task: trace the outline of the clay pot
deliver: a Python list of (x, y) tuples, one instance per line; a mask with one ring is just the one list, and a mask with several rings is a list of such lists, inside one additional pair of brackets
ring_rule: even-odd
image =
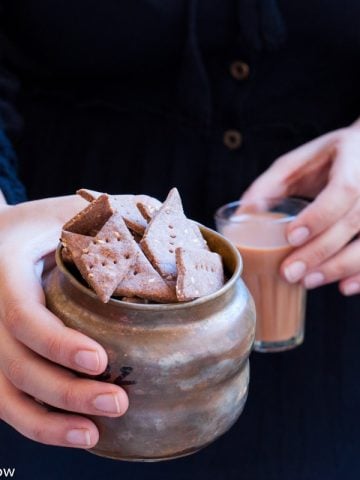
[(128, 392), (130, 405), (126, 414), (119, 418), (91, 417), (100, 430), (100, 441), (91, 451), (96, 454), (117, 459), (140, 461), (154, 461), (174, 458), (192, 453), (207, 445), (229, 429), (237, 419), (242, 411), (247, 397), (249, 377), (249, 365), (248, 358), (253, 344), (255, 327), (255, 314), (253, 301), (240, 277), (242, 267), (241, 256), (228, 240), (212, 230), (202, 227), (202, 232), (212, 250), (218, 252), (223, 258), (228, 280), (224, 287), (216, 293), (191, 302), (175, 304), (133, 304), (111, 299), (107, 305), (100, 302), (94, 293), (69, 271), (63, 263), (58, 249), (57, 256), (57, 266), (46, 279), (45, 286), (47, 305), (66, 325), (80, 331), (99, 342), (108, 352), (109, 366), (100, 379), (121, 385)]

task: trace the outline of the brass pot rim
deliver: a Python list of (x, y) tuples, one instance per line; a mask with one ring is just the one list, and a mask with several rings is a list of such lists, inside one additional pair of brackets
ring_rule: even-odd
[[(243, 268), (242, 258), (239, 252), (232, 242), (216, 231), (199, 224), (201, 230), (205, 237), (214, 236), (224, 244), (229, 249), (236, 259), (236, 266), (231, 276), (226, 282), (221, 289), (213, 293), (191, 301), (174, 303), (160, 304), (162, 303), (142, 304), (125, 302), (111, 297), (109, 301), (106, 305), (120, 306), (129, 310), (158, 311), (180, 310), (201, 305), (217, 298), (223, 295), (232, 288), (236, 281), (240, 278)], [(60, 242), (57, 248), (55, 257), (57, 266), (62, 273), (71, 283), (74, 286), (86, 295), (102, 303), (94, 291), (84, 285), (78, 280), (73, 275), (67, 268), (64, 263), (61, 254), (62, 246)]]

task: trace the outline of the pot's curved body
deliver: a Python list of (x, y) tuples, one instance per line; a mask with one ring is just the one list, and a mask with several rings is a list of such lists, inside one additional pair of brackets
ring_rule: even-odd
[(211, 248), (221, 254), (230, 278), (224, 287), (214, 294), (191, 302), (167, 305), (155, 304), (148, 305), (134, 304), (113, 300), (106, 304), (101, 303), (93, 293), (68, 272), (57, 255), (58, 266), (46, 279), (45, 286), (47, 305), (66, 325), (80, 331), (98, 341), (108, 352), (109, 366), (102, 379), (124, 386), (129, 395), (130, 407), (126, 414), (120, 418), (92, 417), (100, 432), (100, 440), (92, 452), (105, 456), (124, 460), (153, 461), (173, 458), (191, 453), (205, 446), (222, 434), (236, 421), (244, 406), (248, 392), (249, 372), (248, 359), (254, 339), (255, 319), (253, 301), (240, 278), (241, 268), (241, 259), (236, 249), (220, 235), (206, 228), (201, 229)]

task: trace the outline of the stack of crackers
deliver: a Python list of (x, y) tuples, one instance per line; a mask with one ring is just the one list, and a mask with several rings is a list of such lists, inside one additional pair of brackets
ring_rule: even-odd
[(173, 188), (164, 203), (146, 195), (110, 195), (84, 189), (76, 192), (90, 202), (88, 206), (64, 225), (61, 236), (62, 254), (64, 261), (75, 265), (83, 278), (103, 302), (107, 303), (112, 296), (125, 301), (140, 303), (169, 303), (189, 301), (212, 293), (221, 288), (224, 283), (224, 275), (221, 257), (216, 252), (211, 252), (197, 224), (187, 218), (184, 213), (180, 196), (176, 188)]

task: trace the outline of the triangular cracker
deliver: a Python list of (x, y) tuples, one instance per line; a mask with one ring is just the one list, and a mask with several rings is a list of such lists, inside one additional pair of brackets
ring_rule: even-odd
[(223, 286), (224, 282), (224, 274), (221, 256), (216, 253), (205, 250), (182, 248), (176, 248), (176, 258), (178, 273), (176, 288), (177, 297), (179, 301), (189, 301), (215, 292)]
[(156, 212), (161, 208), (162, 204), (160, 201), (155, 198), (151, 197), (147, 195), (142, 194), (135, 196), (135, 202), (140, 212), (146, 220), (148, 222), (150, 222)]
[(139, 234), (143, 234), (148, 224), (147, 222), (140, 212), (135, 202), (135, 195), (127, 195), (111, 195), (111, 204), (113, 208), (121, 214), (125, 222), (130, 229)]
[[(69, 250), (71, 251), (73, 259), (82, 276), (94, 290), (102, 301), (106, 303), (110, 298), (116, 287), (129, 271), (136, 259), (138, 247), (131, 234), (125, 224), (120, 214), (116, 213), (106, 222), (96, 236), (90, 239), (89, 243), (84, 245), (82, 235), (73, 234), (72, 238), (72, 242), (69, 242), (69, 235), (67, 235), (65, 241)], [(79, 253), (79, 245), (83, 246), (81, 255)]]
[(62, 256), (65, 262), (75, 262), (75, 259), (78, 259), (87, 249), (93, 238), (94, 237), (79, 234), (63, 230), (61, 234), (61, 242), (63, 247), (62, 252)]
[[(109, 195), (109, 201), (113, 210), (120, 213), (128, 227), (135, 232), (142, 235), (147, 227), (147, 222), (143, 215), (140, 212), (136, 204), (136, 196), (131, 194), (126, 194), (124, 195)], [(85, 189), (81, 189), (76, 192), (85, 199), (91, 202), (98, 199), (102, 194), (96, 191)]]
[(106, 194), (102, 194), (85, 208), (71, 219), (63, 226), (63, 230), (84, 235), (95, 236), (102, 227), (113, 214), (114, 210), (111, 206), (109, 196)]
[(187, 219), (184, 214), (181, 199), (176, 188), (173, 188), (160, 209), (154, 216), (147, 228), (140, 244), (144, 252), (152, 264), (165, 279), (172, 279), (176, 278), (177, 272), (175, 253), (176, 248), (181, 247), (190, 247), (207, 248), (206, 243), (201, 234), (197, 225), (193, 222)]
[(135, 296), (162, 303), (169, 303), (177, 301), (175, 290), (175, 285), (171, 286), (167, 284), (153, 267), (139, 247), (135, 263), (134, 263), (128, 273), (115, 290), (114, 295), (129, 297)]
[(102, 195), (102, 193), (97, 191), (86, 189), (83, 188), (76, 191), (76, 195), (77, 194), (89, 202), (91, 202), (96, 199), (100, 196)]

